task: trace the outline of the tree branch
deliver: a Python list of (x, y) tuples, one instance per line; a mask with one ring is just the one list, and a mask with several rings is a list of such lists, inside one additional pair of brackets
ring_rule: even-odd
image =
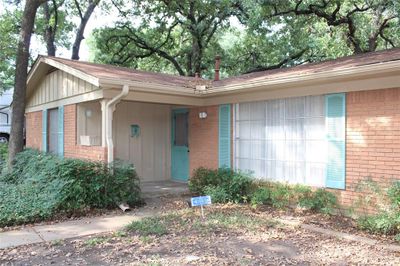
[(282, 60), (278, 63), (274, 65), (268, 66), (259, 66), (253, 69), (246, 72), (245, 73), (245, 74), (263, 71), (276, 69), (280, 68), (289, 62), (293, 60), (295, 60), (301, 57), (308, 49), (305, 48), (297, 53), (294, 54)]

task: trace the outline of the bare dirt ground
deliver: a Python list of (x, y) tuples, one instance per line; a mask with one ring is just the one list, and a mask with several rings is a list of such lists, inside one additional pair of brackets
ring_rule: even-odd
[[(328, 218), (321, 215), (307, 214), (302, 215), (266, 209), (256, 211), (246, 206), (233, 205), (213, 206), (206, 209), (206, 219), (202, 220), (198, 209), (189, 209), (183, 198), (161, 199), (156, 203), (144, 208), (163, 208), (163, 216), (136, 222), (129, 230), (81, 238), (0, 250), (0, 265), (164, 265), (400, 265), (400, 254), (380, 247), (348, 241), (308, 231), (298, 227), (292, 227), (278, 223), (273, 219), (278, 217), (293, 218), (301, 217), (301, 220), (310, 221), (317, 220), (326, 227), (333, 228), (335, 218)], [(391, 243), (382, 238), (380, 244)]]

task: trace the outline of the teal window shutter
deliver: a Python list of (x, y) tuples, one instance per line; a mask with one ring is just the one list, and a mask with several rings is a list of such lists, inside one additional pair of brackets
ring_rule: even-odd
[(42, 111), (42, 150), (43, 152), (47, 152), (48, 150), (48, 139), (47, 135), (48, 131), (47, 127), (48, 123), (48, 114), (47, 109), (46, 109)]
[(219, 108), (219, 167), (225, 167), (230, 168), (231, 166), (231, 162), (230, 158), (231, 152), (231, 107), (228, 103), (228, 105), (220, 105)]
[(325, 95), (326, 115), (327, 150), (326, 187), (338, 189), (345, 189), (345, 176), (346, 172), (345, 167), (345, 134), (346, 112), (346, 96), (343, 92), (339, 94)]
[(58, 154), (59, 156), (63, 156), (64, 154), (64, 106), (60, 106), (58, 109), (58, 147)]

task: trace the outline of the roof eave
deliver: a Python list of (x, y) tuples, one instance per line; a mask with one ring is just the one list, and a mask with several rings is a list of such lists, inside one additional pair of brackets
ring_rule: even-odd
[(148, 82), (142, 81), (126, 80), (107, 78), (99, 78), (99, 86), (102, 88), (122, 88), (122, 86), (127, 85), (133, 89), (137, 91), (141, 91), (161, 93), (184, 95), (196, 96), (195, 94), (195, 90), (192, 88), (182, 86), (178, 86), (174, 85), (174, 86), (167, 84)]
[(208, 94), (214, 94), (228, 92), (233, 92), (251, 88), (261, 88), (272, 87), (276, 88), (282, 86), (288, 86), (303, 83), (318, 82), (330, 80), (343, 80), (351, 78), (359, 78), (364, 76), (381, 74), (400, 71), (400, 59), (395, 61), (391, 61), (368, 65), (359, 66), (343, 69), (338, 69), (315, 73), (305, 74), (301, 74), (294, 76), (289, 76), (266, 80), (261, 79), (256, 81), (242, 81), (235, 84), (229, 84), (216, 87), (208, 91)]

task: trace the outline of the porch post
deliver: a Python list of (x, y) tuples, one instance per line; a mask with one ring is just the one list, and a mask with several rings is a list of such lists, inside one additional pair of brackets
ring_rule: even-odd
[(106, 137), (106, 131), (107, 107), (106, 107), (108, 100), (106, 99), (104, 99), (100, 101), (101, 107), (101, 113), (102, 111), (101, 118), (101, 145), (102, 147), (106, 147), (107, 146)]
[(116, 105), (117, 104), (129, 93), (129, 86), (125, 84), (122, 88), (121, 92), (109, 101), (106, 104), (106, 132), (107, 154), (107, 161), (110, 165), (114, 160), (114, 153), (113, 134), (112, 130), (113, 128), (112, 124), (113, 120), (113, 112), (115, 111)]

